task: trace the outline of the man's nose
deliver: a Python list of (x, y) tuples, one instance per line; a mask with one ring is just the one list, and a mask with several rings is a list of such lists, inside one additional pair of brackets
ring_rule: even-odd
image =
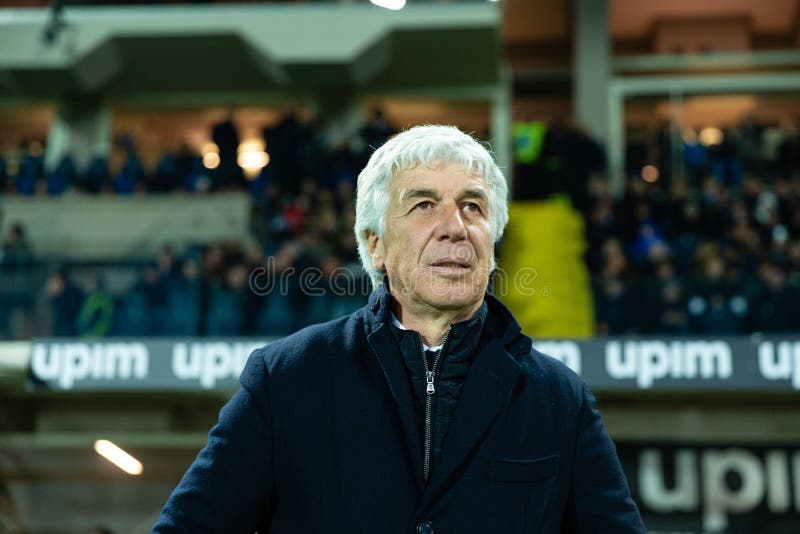
[(446, 240), (457, 241), (465, 238), (467, 234), (465, 225), (460, 211), (456, 203), (444, 205), (438, 219), (435, 234), (436, 238), (440, 240)]

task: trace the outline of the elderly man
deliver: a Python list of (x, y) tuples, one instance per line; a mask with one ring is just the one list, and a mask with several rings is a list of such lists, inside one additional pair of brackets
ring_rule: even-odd
[(535, 351), (509, 311), (486, 289), (494, 266), (493, 243), (499, 239), (508, 220), (505, 179), (487, 151), (471, 137), (452, 127), (421, 125), (396, 136), (375, 152), (358, 179), (356, 229), (361, 259), (375, 287), (367, 305), (350, 316), (302, 330), (253, 353), (240, 378), (241, 388), (224, 408), (203, 449), (167, 503), (153, 532), (286, 533), (442, 534), (451, 533), (640, 533), (645, 531), (615, 453), (586, 384), (562, 364)]

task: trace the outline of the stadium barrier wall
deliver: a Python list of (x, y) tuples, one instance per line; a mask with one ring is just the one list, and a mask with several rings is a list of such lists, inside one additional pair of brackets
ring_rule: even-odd
[[(751, 336), (747, 337), (685, 338), (681, 337), (641, 338), (613, 337), (584, 340), (541, 340), (534, 343), (536, 349), (563, 362), (587, 381), (595, 392), (725, 392), (742, 393), (781, 392), (788, 393), (800, 391), (800, 337)], [(269, 338), (258, 339), (160, 338), (118, 339), (36, 339), (27, 344), (0, 344), (0, 355), (15, 353), (12, 366), (24, 377), (30, 390), (71, 391), (178, 391), (231, 390), (236, 388), (238, 376), (252, 350), (272, 342)]]

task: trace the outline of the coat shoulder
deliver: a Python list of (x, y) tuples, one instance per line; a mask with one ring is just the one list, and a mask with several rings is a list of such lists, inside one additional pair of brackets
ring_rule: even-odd
[(340, 359), (352, 354), (360, 342), (359, 333), (364, 329), (361, 315), (358, 311), (347, 316), (327, 322), (311, 325), (285, 337), (257, 349), (251, 354), (247, 367), (259, 367), (270, 376), (292, 374), (306, 370), (317, 373), (333, 360)]
[(584, 397), (584, 390), (588, 387), (583, 379), (561, 361), (544, 354), (531, 347), (530, 351), (517, 357), (517, 361), (522, 369), (523, 373), (529, 381), (534, 383), (539, 387), (544, 388), (551, 394), (556, 394), (563, 398), (570, 398), (580, 404)]

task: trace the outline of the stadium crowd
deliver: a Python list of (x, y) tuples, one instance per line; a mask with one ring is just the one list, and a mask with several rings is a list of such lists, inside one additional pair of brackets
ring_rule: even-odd
[[(179, 253), (169, 247), (153, 260), (100, 265), (75, 262), (56, 265), (44, 258), (36, 258), (20, 224), (9, 227), (0, 258), (0, 337), (138, 335), (280, 335), (309, 324), (345, 314), (362, 305), (372, 288), (358, 261), (357, 245), (352, 232), (355, 214), (355, 180), (372, 147), (380, 146), (395, 131), (377, 109), (359, 131), (358, 142), (327, 149), (320, 123), (313, 119), (304, 122), (291, 112), (263, 133), (270, 152), (270, 163), (254, 178), (247, 180), (237, 162), (238, 133), (230, 118), (214, 126), (211, 135), (219, 150), (219, 163), (212, 170), (204, 167), (201, 156), (185, 150), (177, 154), (166, 154), (152, 173), (145, 173), (134, 142), (127, 136), (119, 140), (128, 157), (118, 174), (110, 176), (107, 160), (95, 160), (84, 175), (78, 174), (68, 156), (51, 174), (43, 173), (41, 150), (29, 151), (13, 177), (1, 170), (6, 194), (31, 195), (62, 194), (68, 191), (122, 194), (250, 190), (253, 200), (252, 236), (245, 242), (221, 242), (187, 247)], [(109, 279), (121, 277), (131, 283), (109, 283)]]
[[(375, 112), (361, 130), (358, 142), (328, 149), (318, 120), (302, 120), (290, 113), (264, 133), (271, 160), (255, 179), (245, 179), (235, 161), (236, 127), (230, 120), (216, 125), (212, 135), (219, 148), (220, 164), (210, 172), (196, 153), (167, 154), (152, 174), (144, 173), (133, 143), (127, 144), (127, 163), (112, 177), (105, 163), (96, 163), (81, 177), (66, 163), (47, 176), (42, 172), (41, 154), (29, 154), (12, 177), (0, 167), (3, 191), (19, 194), (59, 194), (68, 189), (117, 193), (221, 190), (246, 188), (254, 195), (253, 239), (245, 243), (223, 242), (177, 250), (165, 248), (157, 258), (118, 265), (55, 265), (37, 256), (20, 225), (9, 226), (0, 257), (0, 337), (138, 335), (277, 335), (349, 312), (362, 304), (371, 288), (359, 265), (353, 230), (355, 178), (370, 152), (396, 131), (379, 112)], [(606, 178), (591, 171), (603, 167), (600, 147), (571, 127), (555, 124), (544, 137), (541, 160), (547, 179), (518, 182), (518, 200), (566, 192), (585, 215), (588, 243), (587, 263), (592, 274), (598, 334), (724, 334), (798, 331), (800, 316), (792, 309), (800, 294), (800, 133), (786, 129), (776, 146), (774, 132), (747, 121), (736, 131), (725, 132), (722, 141), (707, 146), (687, 134), (681, 147), (684, 172), (669, 169), (662, 157), (660, 176), (641, 172), (640, 162), (633, 161), (623, 195), (613, 196)], [(110, 291), (107, 277), (126, 270), (131, 281), (124, 291)], [(671, 148), (663, 145), (659, 153), (668, 154)]]
[(598, 333), (727, 334), (758, 332), (788, 332), (800, 330), (800, 316), (793, 311), (800, 294), (800, 132), (796, 126), (785, 128), (760, 125), (749, 117), (735, 129), (711, 132), (710, 141), (689, 130), (682, 136), (679, 154), (683, 157), (683, 172), (670, 170), (671, 137), (666, 131), (661, 134), (657, 162), (664, 171), (659, 178), (658, 166), (643, 167), (646, 160), (630, 161), (638, 147), (629, 145), (629, 178), (622, 197), (613, 198), (606, 179), (591, 179), (586, 217), (590, 248), (588, 262), (594, 278)]

